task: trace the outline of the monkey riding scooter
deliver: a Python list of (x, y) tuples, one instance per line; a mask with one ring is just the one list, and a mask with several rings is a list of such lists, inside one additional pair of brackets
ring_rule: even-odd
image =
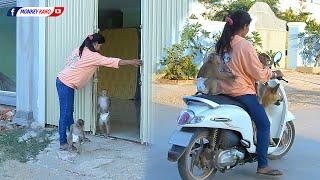
[[(182, 110), (177, 120), (178, 126), (177, 130), (173, 133), (169, 141), (172, 146), (168, 153), (168, 160), (174, 162), (178, 161), (178, 169), (181, 177), (186, 180), (200, 180), (211, 179), (219, 171), (224, 173), (228, 170), (240, 165), (257, 161), (256, 150), (256, 134), (254, 122), (250, 118), (249, 114), (245, 110), (243, 105), (227, 96), (219, 95), (214, 96), (200, 95), (183, 97), (183, 99), (186, 104), (186, 109)], [(270, 121), (270, 143), (268, 153), (270, 159), (279, 159), (288, 153), (293, 143), (295, 136), (295, 128), (293, 122), (295, 118), (293, 114), (288, 110), (288, 101), (285, 90), (280, 81), (286, 81), (282, 78), (269, 80), (268, 84), (272, 87), (280, 84), (278, 91), (280, 98), (274, 103), (264, 108)], [(274, 57), (273, 62), (278, 63), (283, 55), (279, 51)]]

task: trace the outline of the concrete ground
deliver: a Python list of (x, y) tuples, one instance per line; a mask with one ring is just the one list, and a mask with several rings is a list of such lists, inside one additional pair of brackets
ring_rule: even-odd
[[(320, 169), (320, 158), (319, 154), (320, 144), (320, 131), (316, 127), (320, 127), (319, 115), (320, 113), (320, 108), (313, 109), (294, 110), (293, 112), (297, 119), (294, 123), (296, 128), (296, 139), (289, 153), (282, 160), (270, 161), (270, 165), (275, 168), (278, 168), (284, 171), (284, 176), (278, 179), (288, 180), (313, 179), (318, 179), (320, 176), (319, 167)], [(180, 178), (177, 167), (178, 164), (167, 161), (167, 152), (170, 147), (168, 140), (171, 134), (175, 130), (176, 124), (175, 120), (181, 108), (171, 106), (156, 104), (156, 113), (154, 117), (156, 121), (154, 131), (154, 143), (148, 155), (146, 174), (146, 179), (159, 180), (166, 179), (175, 180), (179, 180)], [(239, 166), (234, 169), (223, 174), (218, 172), (215, 179), (227, 180), (240, 179), (246, 180), (255, 179), (263, 179), (263, 177), (256, 175), (256, 163), (252, 164), (247, 164), (243, 166)]]
[(112, 180), (117, 179), (121, 180), (134, 179), (132, 180), (144, 179), (147, 147), (139, 144), (112, 138), (105, 138), (93, 136), (89, 136), (91, 142), (83, 144), (83, 152), (79, 155), (59, 150), (58, 134), (52, 143), (33, 160), (23, 163), (12, 160), (7, 161), (0, 165), (0, 180), (37, 180), (78, 179), (84, 180), (89, 179), (108, 179)]

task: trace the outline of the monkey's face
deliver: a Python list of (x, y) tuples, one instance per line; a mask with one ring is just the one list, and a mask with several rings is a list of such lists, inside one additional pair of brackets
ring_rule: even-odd
[(107, 91), (106, 90), (102, 90), (101, 92), (101, 96), (107, 96)]
[(217, 55), (210, 55), (208, 60), (212, 65), (216, 67), (219, 66), (220, 62), (220, 57)]
[(80, 119), (78, 121), (77, 119), (76, 126), (79, 128), (83, 128), (84, 126), (84, 120)]

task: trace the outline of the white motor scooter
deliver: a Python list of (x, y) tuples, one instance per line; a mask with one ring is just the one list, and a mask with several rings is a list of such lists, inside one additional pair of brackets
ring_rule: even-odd
[[(178, 169), (181, 177), (186, 180), (197, 179), (195, 180), (211, 179), (217, 171), (223, 172), (234, 167), (239, 164), (256, 161), (256, 134), (254, 124), (249, 115), (241, 104), (230, 97), (221, 95), (213, 96), (208, 96), (202, 95), (200, 96), (186, 96), (183, 99), (187, 106), (180, 114), (178, 121), (178, 129), (172, 135), (169, 141), (172, 146), (168, 153), (168, 160), (174, 162), (178, 161)], [(272, 86), (280, 85), (278, 91), (281, 99), (265, 108), (270, 122), (270, 143), (268, 153), (270, 159), (278, 159), (285, 155), (290, 149), (293, 143), (295, 136), (295, 130), (293, 122), (295, 118), (292, 113), (288, 110), (288, 102), (284, 88), (279, 82), (285, 79), (272, 79), (267, 83)], [(274, 58), (275, 64), (280, 61), (282, 55), (279, 51)]]

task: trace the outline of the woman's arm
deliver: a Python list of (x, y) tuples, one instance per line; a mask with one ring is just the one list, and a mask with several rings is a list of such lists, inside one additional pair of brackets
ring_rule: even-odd
[(119, 62), (119, 66), (130, 65), (137, 67), (142, 65), (142, 63), (143, 65), (142, 60), (134, 59), (132, 60), (120, 60)]
[(97, 52), (93, 52), (91, 55), (91, 59), (93, 60), (95, 65), (108, 67), (117, 68), (120, 66), (129, 65), (131, 65), (137, 67), (141, 66), (143, 64), (142, 61), (142, 60), (135, 59), (131, 60), (125, 60), (118, 58), (110, 57), (106, 57)]

